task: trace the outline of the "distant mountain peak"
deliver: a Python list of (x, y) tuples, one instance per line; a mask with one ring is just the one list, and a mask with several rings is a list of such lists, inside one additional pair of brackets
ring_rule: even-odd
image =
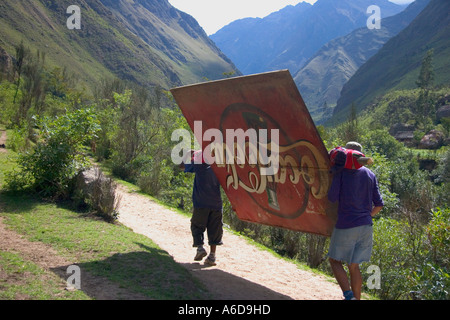
[[(367, 8), (373, 4), (373, 0), (319, 0), (313, 5), (303, 2), (293, 6), (288, 6), (261, 19), (256, 24), (254, 20), (243, 20), (231, 23), (220, 30), (210, 37), (217, 45), (235, 64), (239, 70), (245, 74), (256, 73), (288, 68), (292, 74), (296, 73), (313, 54), (325, 43), (337, 37), (345, 35), (357, 28), (365, 25), (368, 18)], [(405, 6), (399, 6), (386, 0), (377, 1), (381, 8), (384, 16), (390, 16), (403, 10)]]
[(335, 120), (343, 119), (353, 102), (360, 111), (366, 107), (375, 99), (392, 90), (409, 89), (416, 88), (416, 82), (422, 61), (428, 50), (434, 49), (434, 57), (435, 85), (450, 85), (450, 76), (448, 72), (450, 68), (450, 19), (450, 0), (431, 0), (418, 16), (404, 29), (397, 35), (389, 40), (374, 56), (361, 66), (343, 88), (333, 116)]
[(370, 30), (366, 27), (359, 28), (344, 36), (334, 39), (322, 46), (306, 64), (294, 75), (294, 79), (316, 123), (321, 123), (331, 117), (343, 86), (350, 79), (360, 66), (364, 63), (380, 49), (389, 39), (397, 34), (411, 22), (423, 9), (430, 0), (417, 0), (401, 12), (396, 15), (382, 19), (381, 25), (381, 29), (377, 30), (376, 29)]

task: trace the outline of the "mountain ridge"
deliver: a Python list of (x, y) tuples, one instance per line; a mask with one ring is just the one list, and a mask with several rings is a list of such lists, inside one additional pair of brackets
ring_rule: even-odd
[(429, 4), (422, 11), (409, 25), (398, 34), (392, 38), (373, 56), (367, 62), (363, 64), (344, 86), (333, 115), (333, 121), (341, 121), (348, 114), (351, 104), (355, 104), (357, 111), (364, 109), (375, 99), (391, 90), (410, 89), (416, 88), (416, 82), (423, 58), (428, 50), (434, 49), (435, 85), (450, 85), (450, 76), (447, 72), (450, 68), (450, 62), (448, 58), (450, 54), (450, 15), (450, 2), (445, 0), (430, 0)]
[[(240, 71), (244, 74), (264, 72), (282, 69), (289, 69), (291, 74), (295, 74), (303, 65), (322, 45), (338, 36), (342, 36), (365, 24), (368, 18), (366, 11), (369, 6), (373, 4), (373, 0), (343, 0), (339, 1), (327, 0), (319, 0), (313, 5), (302, 2), (294, 6), (287, 7), (264, 18), (255, 20), (247, 19), (231, 23), (214, 34), (210, 37), (217, 45), (235, 64)], [(404, 6), (400, 6), (386, 0), (382, 0), (379, 4), (386, 17), (404, 10)], [(272, 23), (275, 19), (282, 23), (276, 24)]]
[[(67, 8), (74, 3), (69, 0), (24, 0), (20, 2), (5, 0), (0, 3), (0, 46), (11, 55), (15, 52), (15, 47), (22, 42), (33, 51), (38, 50), (46, 53), (46, 60), (51, 65), (65, 68), (79, 78), (85, 87), (89, 87), (101, 79), (115, 77), (136, 83), (142, 86), (160, 86), (167, 89), (177, 85), (189, 84), (201, 81), (205, 78), (217, 79), (222, 78), (224, 72), (240, 73), (234, 65), (215, 45), (192, 17), (172, 7), (167, 0), (145, 0), (141, 1), (109, 0), (80, 0), (77, 4), (81, 11), (81, 30), (68, 30), (66, 22), (70, 15), (66, 13)], [(152, 40), (141, 36), (146, 32), (138, 32), (138, 28), (144, 26), (154, 33)], [(114, 9), (118, 7), (128, 10), (126, 17)], [(196, 52), (192, 52), (189, 48), (196, 48)]]
[(369, 29), (366, 27), (359, 28), (344, 36), (332, 40), (320, 48), (298, 72), (294, 75), (294, 79), (316, 123), (320, 124), (332, 116), (333, 109), (336, 104), (343, 86), (351, 77), (356, 72), (358, 68), (379, 50), (387, 41), (407, 26), (423, 9), (430, 0), (417, 0), (408, 6), (405, 10), (393, 16), (387, 17), (382, 17), (380, 29)]

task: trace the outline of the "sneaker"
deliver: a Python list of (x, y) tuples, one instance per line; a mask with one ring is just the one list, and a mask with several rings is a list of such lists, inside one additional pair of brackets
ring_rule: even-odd
[(202, 247), (199, 247), (197, 250), (196, 256), (194, 257), (194, 261), (201, 261), (207, 254), (206, 250)]
[(348, 291), (346, 291), (343, 293), (345, 300), (356, 300), (356, 298), (354, 296), (352, 291), (350, 290)]
[(214, 256), (209, 255), (205, 260), (204, 263), (210, 266), (215, 266), (216, 264), (215, 260), (216, 260)]

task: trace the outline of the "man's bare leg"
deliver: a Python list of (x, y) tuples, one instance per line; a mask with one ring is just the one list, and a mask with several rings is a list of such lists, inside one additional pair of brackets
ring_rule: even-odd
[(331, 258), (329, 258), (331, 268), (336, 279), (343, 292), (351, 290), (350, 289), (350, 287), (348, 278), (347, 273), (344, 268), (342, 262), (339, 261)]
[(361, 296), (362, 284), (362, 276), (359, 268), (359, 264), (353, 263), (348, 265), (349, 269), (351, 286), (354, 296), (357, 300), (360, 300)]

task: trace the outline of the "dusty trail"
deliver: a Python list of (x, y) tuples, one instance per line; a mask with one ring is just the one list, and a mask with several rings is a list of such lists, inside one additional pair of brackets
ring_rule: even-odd
[[(212, 294), (211, 299), (220, 300), (342, 300), (342, 294), (338, 285), (328, 281), (325, 277), (301, 270), (294, 264), (278, 258), (250, 244), (244, 239), (224, 229), (224, 245), (217, 248), (217, 266), (212, 267), (193, 261), (195, 251), (192, 247), (189, 218), (176, 213), (152, 201), (148, 197), (128, 191), (126, 187), (118, 185), (117, 194), (122, 197), (119, 212), (119, 221), (133, 230), (148, 237), (173, 257), (175, 261), (185, 267), (203, 282)], [(7, 229), (0, 218), (0, 250), (19, 252), (27, 259), (32, 261), (47, 270), (51, 270), (63, 278), (67, 277), (66, 272), (68, 266), (77, 262), (66, 261), (47, 245), (28, 241), (16, 233)], [(145, 299), (145, 298), (118, 287), (106, 280), (84, 273), (83, 290), (96, 299)], [(6, 142), (6, 131), (0, 131), (0, 145)], [(0, 148), (0, 152), (7, 152), (6, 148)]]
[(122, 196), (120, 210), (119, 221), (133, 230), (148, 237), (173, 257), (175, 261), (183, 265), (198, 278), (205, 283), (213, 295), (212, 299), (223, 300), (262, 300), (266, 299), (275, 300), (342, 300), (342, 294), (340, 288), (323, 277), (310, 272), (301, 270), (294, 264), (277, 258), (270, 253), (257, 248), (240, 237), (224, 229), (224, 245), (217, 248), (217, 266), (212, 267), (193, 261), (195, 250), (192, 246), (189, 218), (175, 213), (169, 209), (162, 207), (145, 196), (128, 192), (126, 187), (119, 186), (117, 192)]

